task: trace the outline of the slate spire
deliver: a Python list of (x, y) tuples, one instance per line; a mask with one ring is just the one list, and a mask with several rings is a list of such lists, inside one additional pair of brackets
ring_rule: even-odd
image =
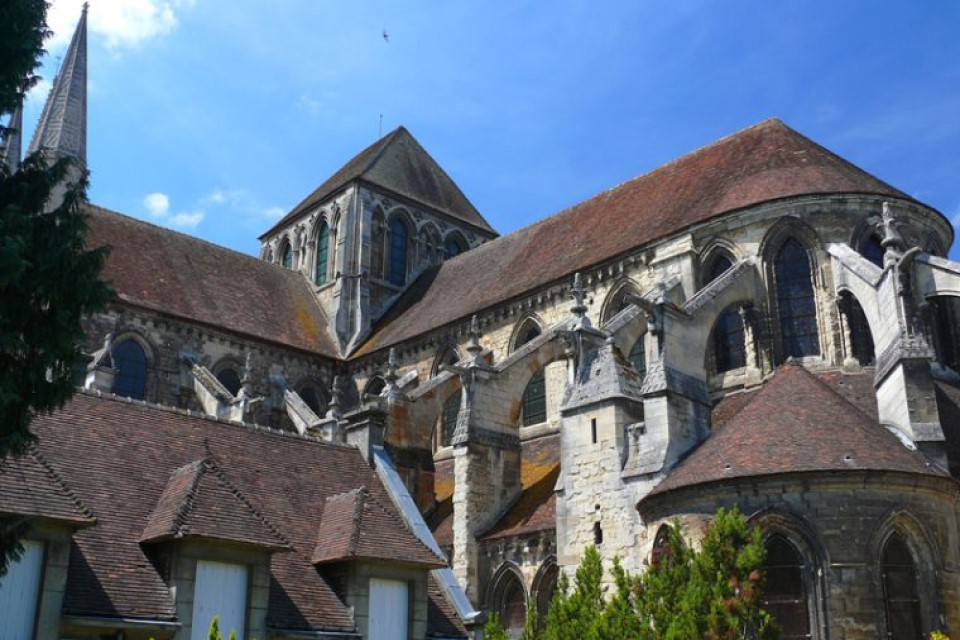
[(13, 113), (7, 126), (7, 131), (0, 145), (0, 162), (5, 163), (9, 169), (11, 174), (17, 171), (21, 159), (22, 147), (22, 105), (18, 105)]
[(45, 105), (38, 125), (33, 136), (28, 153), (43, 149), (51, 150), (57, 158), (70, 156), (86, 165), (87, 69), (87, 16), (88, 4), (85, 3), (79, 22)]

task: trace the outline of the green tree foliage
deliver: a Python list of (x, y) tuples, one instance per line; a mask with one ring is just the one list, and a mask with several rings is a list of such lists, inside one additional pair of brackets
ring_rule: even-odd
[(39, 78), (34, 72), (38, 67), (43, 50), (43, 41), (50, 33), (45, 20), (46, 9), (48, 5), (45, 0), (4, 0), (0, 5), (0, 115), (12, 112), (21, 101), (26, 92), (38, 82)]
[[(735, 507), (731, 511), (720, 510), (706, 531), (700, 549), (693, 548), (684, 541), (679, 523), (669, 526), (665, 544), (656, 549), (648, 569), (640, 576), (630, 576), (615, 559), (612, 569), (615, 591), (609, 598), (603, 598), (602, 581), (603, 573), (600, 555), (593, 546), (587, 550), (577, 571), (572, 591), (563, 573), (547, 616), (546, 627), (539, 636), (551, 640), (688, 640), (692, 638), (708, 640), (769, 640), (780, 636), (769, 615), (761, 609), (763, 577), (761, 569), (765, 553), (759, 529), (749, 526)], [(502, 633), (501, 629), (493, 628), (493, 633)]]
[[(214, 615), (211, 621), (208, 633), (208, 640), (224, 640), (219, 629), (219, 616)], [(236, 640), (236, 634), (235, 630), (231, 630), (229, 636), (229, 640)]]
[(498, 613), (492, 613), (489, 618), (485, 626), (483, 636), (485, 640), (509, 640), (509, 636), (504, 629), (501, 623), (500, 618)]
[[(82, 357), (77, 348), (83, 337), (80, 320), (83, 315), (104, 307), (113, 293), (98, 279), (107, 252), (103, 249), (88, 251), (83, 244), (87, 225), (81, 206), (86, 200), (87, 173), (70, 158), (52, 162), (38, 153), (24, 159), (18, 171), (11, 174), (5, 163), (0, 163), (0, 462), (8, 455), (21, 455), (35, 439), (28, 428), (33, 417), (62, 407), (74, 391), (73, 371)], [(32, 71), (37, 67), (43, 37), (49, 33), (45, 23), (46, 3), (29, 0), (6, 0), (0, 4), (0, 115), (11, 112), (26, 89), (36, 81)], [(23, 553), (18, 541), (25, 531), (23, 521), (4, 517), (0, 522), (0, 576), (4, 575), (9, 561)]]

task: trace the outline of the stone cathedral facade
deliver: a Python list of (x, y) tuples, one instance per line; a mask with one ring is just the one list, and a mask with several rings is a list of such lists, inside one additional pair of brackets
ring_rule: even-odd
[[(231, 561), (249, 565), (259, 581), (240, 609), (260, 637), (298, 637), (294, 631), (319, 631), (335, 617), (342, 637), (378, 637), (360, 573), (329, 540), (364, 532), (324, 516), (379, 500), (434, 556), (407, 538), (394, 556), (369, 559), (365, 567), (404, 567), (412, 590), (408, 637), (464, 637), (494, 610), (516, 632), (532, 604), (545, 613), (560, 571), (572, 571), (589, 544), (635, 573), (644, 569), (664, 524), (679, 518), (693, 544), (718, 507), (735, 506), (762, 528), (768, 549), (768, 606), (790, 639), (916, 639), (935, 629), (960, 635), (960, 265), (946, 258), (955, 234), (945, 215), (846, 161), (774, 118), (731, 135), (512, 234), (500, 236), (410, 132), (400, 127), (358, 154), (260, 237), (262, 251), (254, 258), (91, 205), (89, 243), (114, 247), (105, 274), (119, 295), (110, 309), (87, 319), (82, 401), (69, 411), (113, 424), (103, 399), (131, 398), (142, 411), (173, 412), (195, 433), (226, 428), (280, 435), (307, 448), (358, 449), (377, 477), (351, 470), (369, 493), (334, 493), (312, 515), (320, 518), (316, 571), (337, 600), (354, 608), (307, 614), (306, 596), (277, 604), (277, 591), (298, 589), (270, 553), (280, 543), (301, 547), (285, 529), (306, 506), (277, 506), (258, 489), (257, 438), (239, 437), (245, 468), (221, 469), (215, 441), (196, 468), (228, 478), (253, 513), (265, 542), (214, 532), (209, 539), (256, 546), (253, 561), (231, 546)], [(79, 635), (110, 615), (76, 595), (78, 566), (109, 582), (88, 539), (99, 526), (77, 516), (61, 565), (67, 594), (59, 627)], [(114, 610), (130, 638), (161, 617), (168, 637), (181, 637), (190, 603), (178, 600), (165, 610)], [(262, 470), (283, 485), (328, 474), (290, 454), (290, 466)], [(193, 548), (156, 579), (171, 589), (178, 575), (192, 575)], [(81, 82), (58, 82), (67, 122)], [(56, 471), (58, 451), (42, 446), (37, 459)], [(53, 113), (44, 130), (59, 126)]]

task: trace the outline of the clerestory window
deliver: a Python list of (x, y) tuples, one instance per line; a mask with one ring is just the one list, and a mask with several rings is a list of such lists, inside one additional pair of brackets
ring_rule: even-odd
[(783, 358), (819, 355), (820, 349), (815, 297), (811, 276), (810, 262), (807, 252), (799, 242), (790, 237), (782, 246), (775, 259), (775, 274)]

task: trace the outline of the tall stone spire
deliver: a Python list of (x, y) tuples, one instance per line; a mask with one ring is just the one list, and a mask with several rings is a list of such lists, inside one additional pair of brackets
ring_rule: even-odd
[(18, 105), (10, 119), (7, 132), (0, 144), (0, 162), (6, 164), (11, 174), (17, 171), (21, 159), (22, 147), (22, 105)]
[(43, 149), (52, 151), (58, 158), (67, 156), (75, 158), (85, 165), (86, 161), (87, 72), (87, 16), (88, 4), (85, 3), (80, 19), (61, 67), (55, 79), (27, 153)]

